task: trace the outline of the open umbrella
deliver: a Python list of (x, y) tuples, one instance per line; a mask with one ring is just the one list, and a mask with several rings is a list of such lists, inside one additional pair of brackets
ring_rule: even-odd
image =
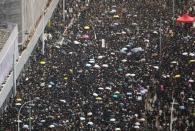
[(14, 105), (18, 106), (21, 106), (21, 103), (17, 103)]
[(83, 121), (85, 120), (85, 117), (80, 117), (80, 120)]
[(54, 128), (55, 126), (53, 124), (48, 127), (50, 128)]
[(108, 66), (108, 64), (104, 64), (101, 66), (107, 68)]
[(27, 125), (23, 125), (23, 127), (21, 128), (25, 129), (29, 129), (29, 126)]
[(97, 93), (93, 93), (93, 96), (97, 97), (99, 95)]
[(21, 102), (23, 100), (21, 98), (17, 98), (16, 100), (17, 102)]
[(110, 120), (111, 122), (115, 122), (117, 120), (115, 118), (111, 118)]
[(98, 59), (100, 59), (104, 58), (104, 56), (100, 56), (102, 55), (98, 56)]
[(100, 90), (104, 90), (105, 89), (101, 87), (97, 88)]
[(111, 90), (111, 88), (109, 87), (104, 88), (107, 90)]
[(119, 18), (119, 15), (114, 15), (113, 18)]
[(93, 125), (93, 122), (89, 122), (86, 124), (90, 125)]
[(121, 128), (115, 128), (115, 131), (121, 131)]
[(59, 100), (60, 102), (65, 103), (66, 103), (66, 100), (61, 100), (63, 99)]
[(76, 44), (80, 44), (80, 42), (75, 40), (74, 43), (74, 44), (78, 45)]
[(92, 116), (92, 112), (88, 112), (87, 115), (88, 116)]
[(127, 59), (124, 59), (120, 61), (124, 62), (123, 63), (127, 62)]
[(46, 64), (47, 63), (43, 60), (42, 59), (39, 63), (42, 65)]
[(89, 35), (85, 34), (81, 37), (84, 39), (89, 39), (91, 37)]
[(92, 65), (88, 63), (84, 66), (89, 67), (93, 66)]
[(96, 64), (95, 63), (94, 68), (98, 69), (102, 68), (98, 65)]
[(85, 31), (86, 30), (89, 30), (91, 28), (88, 26), (84, 26)]
[(180, 23), (193, 23), (194, 22), (194, 18), (188, 15), (189, 14), (185, 14), (183, 15), (179, 17), (178, 17), (176, 21)]
[(100, 97), (96, 97), (96, 100), (102, 100), (102, 98)]
[(194, 63), (195, 61), (195, 59), (193, 59), (188, 62), (190, 63)]

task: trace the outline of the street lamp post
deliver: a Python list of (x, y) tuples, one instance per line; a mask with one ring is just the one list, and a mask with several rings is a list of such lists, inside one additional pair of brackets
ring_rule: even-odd
[[(28, 103), (32, 103), (33, 101), (40, 100), (41, 99), (36, 98), (32, 100), (30, 100), (26, 102), (20, 108), (18, 112), (18, 116), (17, 115), (18, 131), (20, 131), (20, 112), (21, 112), (21, 110), (26, 104), (28, 104)], [(30, 126), (31, 126), (31, 123), (29, 122)], [(30, 119), (31, 119), (31, 116), (30, 116)], [(31, 127), (30, 127), (30, 130), (31, 130)], [(31, 115), (31, 114), (30, 114)]]
[(174, 97), (173, 100), (171, 110), (171, 114), (170, 118), (171, 116), (170, 121), (170, 131), (174, 130), (173, 129), (172, 127), (173, 121), (173, 110), (175, 102), (175, 101)]

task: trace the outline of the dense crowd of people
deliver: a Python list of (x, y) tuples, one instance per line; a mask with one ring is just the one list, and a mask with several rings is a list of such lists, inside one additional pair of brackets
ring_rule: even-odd
[[(22, 108), (20, 116), (20, 126), (21, 130), (29, 130), (30, 127), (33, 131), (46, 130), (61, 131), (66, 130), (121, 131), (169, 131), (172, 124), (173, 131), (195, 131), (195, 106), (194, 102), (195, 96), (194, 82), (195, 78), (195, 40), (193, 36), (194, 30), (190, 24), (183, 24), (173, 23), (172, 12), (172, 6), (170, 0), (94, 0), (84, 1), (68, 0), (65, 8), (72, 8), (66, 11), (66, 21), (70, 22), (73, 17), (74, 19), (73, 25), (68, 28), (68, 22), (63, 22), (62, 17), (61, 4), (56, 10), (51, 21), (51, 25), (46, 28), (46, 32), (49, 36), (46, 41), (45, 54), (43, 55), (41, 51), (41, 43), (37, 46), (27, 64), (27, 68), (18, 81), (16, 98), (14, 99), (0, 119), (0, 130), (17, 130), (17, 121), (18, 112), (22, 104), (30, 100), (34, 100)], [(186, 3), (184, 8), (180, 10), (181, 3), (176, 3), (176, 17), (187, 11), (188, 4)]]

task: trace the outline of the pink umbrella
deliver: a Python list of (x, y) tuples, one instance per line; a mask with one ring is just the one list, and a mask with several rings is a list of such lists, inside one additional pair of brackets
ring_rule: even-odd
[(80, 38), (85, 39), (90, 39), (89, 35), (85, 34)]
[(193, 23), (195, 20), (195, 19), (187, 14), (182, 15), (184, 16), (180, 16), (179, 19), (178, 17), (176, 21), (180, 23)]

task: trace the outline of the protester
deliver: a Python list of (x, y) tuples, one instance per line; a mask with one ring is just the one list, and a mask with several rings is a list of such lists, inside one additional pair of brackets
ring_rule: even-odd
[[(71, 16), (67, 21), (74, 17), (74, 23), (64, 34), (64, 23), (67, 28), (68, 24), (62, 22), (61, 5), (54, 14), (52, 21), (51, 27), (47, 27), (46, 32), (51, 35), (46, 41), (45, 54), (41, 55), (41, 46), (37, 47), (29, 60), (29, 64), (18, 82), (16, 98), (1, 117), (0, 122), (0, 129), (5, 130), (17, 130), (17, 117), (20, 106), (30, 100), (34, 100), (32, 104), (24, 106), (21, 111), (20, 120), (21, 120), (20, 127), (23, 130), (29, 130), (29, 114), (31, 114), (31, 125), (32, 130), (91, 130), (98, 131), (103, 130), (120, 131), (166, 131), (170, 130), (171, 119), (173, 122), (173, 130), (178, 131), (191, 131), (195, 130), (195, 110), (194, 106), (195, 86), (194, 82), (195, 78), (195, 54), (194, 45), (195, 41), (192, 33), (192, 29), (182, 27), (180, 24), (172, 25), (172, 8), (168, 0), (159, 1), (151, 0), (90, 0), (90, 3), (80, 1), (69, 0), (68, 4), (73, 11)], [(160, 34), (162, 35), (161, 42), (161, 46), (159, 38)], [(176, 12), (177, 17), (180, 11)]]

